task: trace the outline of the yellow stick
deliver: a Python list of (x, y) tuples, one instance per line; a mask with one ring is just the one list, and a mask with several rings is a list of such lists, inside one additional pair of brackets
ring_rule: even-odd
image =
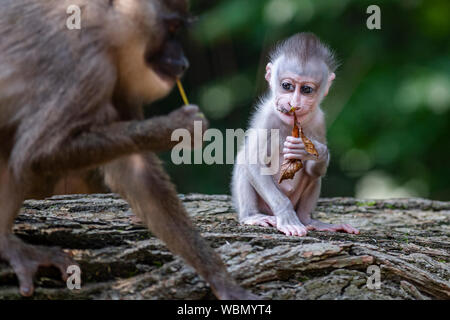
[(189, 105), (189, 102), (186, 95), (180, 80), (178, 79), (176, 80), (178, 88), (182, 98), (185, 105)]

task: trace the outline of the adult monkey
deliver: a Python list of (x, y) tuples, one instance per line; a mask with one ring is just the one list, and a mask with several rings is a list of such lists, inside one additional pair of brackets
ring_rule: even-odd
[[(65, 278), (67, 266), (74, 263), (58, 249), (33, 246), (24, 243), (12, 233), (12, 226), (24, 199), (51, 196), (61, 180), (68, 175), (89, 178), (79, 181), (79, 185), (89, 185), (90, 176), (86, 170), (101, 167), (94, 181), (99, 181), (99, 177), (104, 177), (104, 183), (112, 190), (121, 194), (130, 204), (133, 210), (155, 234), (163, 240), (171, 251), (182, 256), (209, 284), (217, 297), (225, 300), (254, 297), (235, 283), (219, 257), (196, 232), (159, 161), (153, 152), (166, 150), (176, 143), (170, 140), (172, 130), (183, 127), (193, 131), (194, 120), (202, 121), (206, 128), (207, 122), (196, 106), (183, 107), (167, 115), (144, 120), (141, 104), (163, 97), (172, 89), (175, 79), (184, 72), (188, 64), (175, 33), (189, 20), (188, 7), (186, 0), (0, 0), (0, 187), (0, 256), (11, 264), (19, 280), (21, 294), (28, 296), (33, 294), (33, 277), (38, 267), (53, 265), (59, 268)], [(76, 4), (82, 9), (81, 30), (66, 29), (67, 7)]]

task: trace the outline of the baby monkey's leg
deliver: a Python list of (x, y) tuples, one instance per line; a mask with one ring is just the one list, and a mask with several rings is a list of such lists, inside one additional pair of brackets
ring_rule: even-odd
[(247, 225), (256, 225), (264, 227), (272, 226), (276, 227), (276, 220), (275, 216), (262, 213), (261, 209), (258, 205), (258, 195), (253, 187), (247, 179), (244, 166), (237, 164), (235, 167), (233, 175), (232, 196), (237, 211), (239, 216), (239, 223)]
[(306, 185), (305, 189), (302, 193), (297, 208), (297, 215), (302, 223), (306, 226), (308, 230), (327, 231), (335, 232), (342, 231), (348, 233), (359, 234), (359, 231), (355, 228), (347, 224), (333, 224), (325, 223), (316, 219), (312, 219), (311, 215), (316, 206), (317, 202), (319, 198), (321, 186), (321, 178), (312, 178)]

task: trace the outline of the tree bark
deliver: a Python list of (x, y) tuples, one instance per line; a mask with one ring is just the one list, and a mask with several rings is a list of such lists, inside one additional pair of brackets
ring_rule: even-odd
[[(243, 286), (267, 299), (450, 299), (450, 203), (422, 199), (360, 200), (349, 198), (320, 199), (313, 217), (332, 223), (348, 223), (360, 229), (361, 235), (311, 231), (303, 238), (285, 236), (273, 228), (239, 225), (228, 195), (179, 195), (200, 232), (221, 255), (231, 273)], [(161, 241), (152, 236), (141, 224), (135, 222), (128, 204), (114, 194), (57, 196), (43, 201), (26, 201), (16, 222), (14, 232), (28, 243), (61, 247), (72, 254), (82, 269), (82, 290), (68, 290), (55, 268), (42, 268), (37, 277), (35, 299), (213, 299), (208, 285), (188, 266), (179, 258), (172, 255)], [(20, 299), (15, 275), (6, 263), (0, 261), (0, 299)], [(369, 288), (371, 274), (366, 270), (371, 264), (380, 268), (380, 289)]]

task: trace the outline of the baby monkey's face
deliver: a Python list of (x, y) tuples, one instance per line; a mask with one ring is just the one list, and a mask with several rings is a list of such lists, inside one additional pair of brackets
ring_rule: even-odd
[(307, 118), (307, 116), (313, 112), (320, 101), (319, 89), (320, 83), (317, 79), (307, 76), (303, 76), (290, 71), (286, 71), (281, 73), (274, 89), (276, 97), (275, 102), (275, 109), (276, 107), (278, 117), (286, 124), (292, 126), (293, 124), (293, 112), (295, 112), (298, 120), (300, 123)]
[(313, 114), (321, 100), (323, 80), (325, 71), (322, 64), (316, 63), (310, 63), (302, 65), (294, 59), (289, 59), (282, 57), (273, 64), (269, 63), (266, 68), (266, 78), (269, 83), (274, 98), (276, 113), (283, 123), (293, 126), (293, 113), (294, 111), (300, 124)]

